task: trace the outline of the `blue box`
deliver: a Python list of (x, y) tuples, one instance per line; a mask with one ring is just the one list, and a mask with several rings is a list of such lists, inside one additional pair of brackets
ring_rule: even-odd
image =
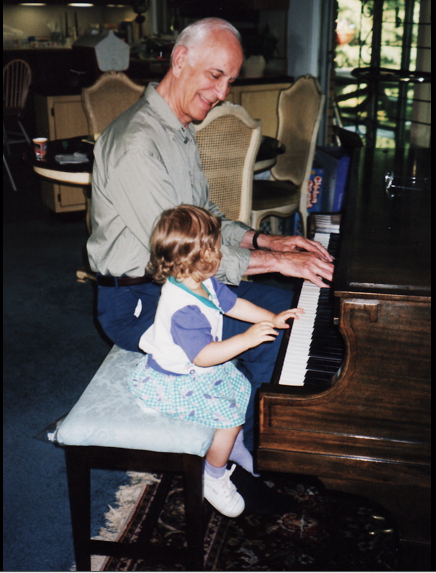
[(350, 157), (349, 152), (339, 147), (318, 146), (315, 155), (314, 166), (324, 168), (324, 182), (322, 204), (322, 211), (327, 213), (338, 212), (342, 210), (348, 177), (348, 173), (350, 164)]

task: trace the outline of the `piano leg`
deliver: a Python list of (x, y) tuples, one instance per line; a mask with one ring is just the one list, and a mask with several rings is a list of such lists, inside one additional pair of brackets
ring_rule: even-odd
[(400, 543), (398, 559), (399, 571), (431, 571), (431, 547), (430, 543), (431, 523), (431, 490), (424, 487), (377, 483), (367, 481), (345, 480), (330, 478), (320, 478), (328, 490), (341, 491), (362, 496), (374, 500), (389, 512), (396, 521), (399, 528), (399, 539)]

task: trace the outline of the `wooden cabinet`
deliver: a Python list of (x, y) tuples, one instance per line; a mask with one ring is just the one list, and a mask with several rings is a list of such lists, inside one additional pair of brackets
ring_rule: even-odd
[[(83, 109), (80, 95), (60, 96), (41, 96), (35, 93), (35, 111), (37, 134), (41, 137), (46, 137), (50, 140), (68, 138), (88, 134), (88, 123)], [(43, 203), (56, 213), (85, 210), (86, 206), (86, 201), (83, 187), (53, 183), (48, 181), (41, 181)]]
[(290, 87), (291, 82), (285, 83), (268, 84), (254, 85), (245, 85), (233, 86), (226, 101), (243, 106), (252, 118), (262, 120), (262, 134), (267, 136), (276, 137), (278, 125), (278, 119), (277, 110), (278, 98), (281, 91)]

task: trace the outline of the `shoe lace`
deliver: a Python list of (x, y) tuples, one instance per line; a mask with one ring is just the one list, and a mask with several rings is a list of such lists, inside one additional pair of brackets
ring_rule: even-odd
[(230, 477), (233, 473), (236, 468), (236, 464), (233, 464), (230, 470), (227, 470), (226, 474), (225, 475), (225, 479), (223, 479), (223, 489), (225, 490), (225, 494), (229, 497), (231, 497), (237, 492), (237, 488), (236, 487), (230, 479)]

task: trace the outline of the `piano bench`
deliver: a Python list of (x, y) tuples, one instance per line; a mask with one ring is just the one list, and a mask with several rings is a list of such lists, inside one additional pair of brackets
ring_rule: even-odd
[[(147, 543), (164, 502), (175, 473), (183, 475), (185, 503), (187, 550), (190, 570), (203, 570), (203, 459), (213, 439), (214, 429), (200, 424), (174, 419), (139, 405), (129, 391), (126, 381), (130, 373), (142, 358), (139, 353), (126, 351), (114, 346), (76, 404), (56, 430), (53, 440), (64, 448), (65, 452), (76, 567), (76, 571), (91, 571), (91, 554), (114, 556), (156, 558), (161, 562), (168, 558), (165, 548), (154, 549)], [(163, 474), (159, 488), (150, 508), (138, 540), (131, 544), (91, 539), (90, 513), (91, 483), (91, 469), (132, 470), (142, 472), (157, 472)]]

